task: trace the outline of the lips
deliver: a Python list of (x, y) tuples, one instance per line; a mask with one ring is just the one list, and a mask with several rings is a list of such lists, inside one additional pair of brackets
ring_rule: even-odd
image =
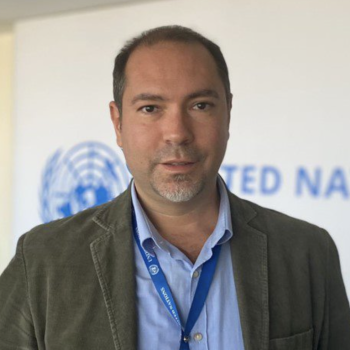
[(168, 165), (187, 165), (195, 163), (194, 161), (184, 160), (171, 160), (167, 161), (161, 163), (163, 164)]
[(194, 169), (196, 162), (192, 161), (184, 160), (168, 160), (170, 161), (162, 162), (161, 165), (166, 171), (174, 172), (178, 173), (181, 172), (181, 173), (190, 171), (193, 169)]
[(164, 163), (161, 163), (167, 165), (180, 166), (193, 164), (195, 162), (168, 162)]

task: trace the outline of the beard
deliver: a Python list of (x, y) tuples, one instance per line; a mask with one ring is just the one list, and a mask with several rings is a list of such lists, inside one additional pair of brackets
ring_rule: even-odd
[(171, 177), (165, 181), (158, 181), (158, 176), (151, 177), (151, 186), (156, 193), (166, 199), (172, 202), (185, 202), (190, 200), (200, 193), (203, 189), (205, 185), (205, 179), (193, 179), (188, 175), (178, 174), (169, 176)]
[(176, 159), (176, 158), (189, 160), (195, 162), (201, 161), (204, 157), (199, 151), (189, 146), (179, 146), (175, 147), (171, 147), (161, 150), (157, 155), (151, 165), (150, 172), (150, 185), (155, 192), (162, 197), (172, 202), (185, 202), (190, 200), (200, 193), (204, 189), (206, 181), (205, 174), (199, 177), (192, 174), (167, 174), (157, 171), (157, 165), (169, 159)]

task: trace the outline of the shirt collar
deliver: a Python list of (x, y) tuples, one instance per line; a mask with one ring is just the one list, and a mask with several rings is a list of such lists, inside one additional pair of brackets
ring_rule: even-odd
[[(132, 202), (135, 212), (136, 219), (138, 227), (140, 242), (144, 250), (146, 250), (149, 254), (154, 255), (154, 249), (156, 245), (163, 250), (167, 250), (164, 240), (147, 216), (141, 205), (140, 201), (138, 199), (135, 187), (134, 180), (132, 183), (131, 192)], [(232, 227), (231, 214), (227, 190), (223, 181), (219, 175), (218, 177), (218, 186), (220, 197), (220, 203), (218, 219), (215, 229), (208, 239), (205, 245), (211, 248), (218, 244), (222, 244), (228, 241), (233, 236)]]
[(154, 246), (158, 240), (159, 243), (160, 239), (155, 235), (156, 231), (159, 237), (160, 236), (155, 228), (148, 218), (141, 205), (138, 199), (135, 187), (134, 181), (132, 181), (131, 194), (136, 220), (138, 228), (139, 237), (141, 245), (149, 254), (153, 255)]

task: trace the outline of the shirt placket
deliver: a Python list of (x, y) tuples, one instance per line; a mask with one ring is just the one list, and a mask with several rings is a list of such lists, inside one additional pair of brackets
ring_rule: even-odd
[[(205, 304), (191, 332), (190, 337), (190, 350), (208, 350), (207, 322), (207, 308)], [(191, 305), (197, 288), (199, 279), (201, 274), (201, 267), (199, 267), (191, 273), (190, 276), (191, 280), (190, 295), (190, 303)]]

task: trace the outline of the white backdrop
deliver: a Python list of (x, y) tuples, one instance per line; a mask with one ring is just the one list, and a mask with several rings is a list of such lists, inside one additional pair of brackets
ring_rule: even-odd
[(220, 45), (228, 62), (234, 99), (233, 105), (230, 142), (221, 173), (237, 195), (316, 224), (329, 230), (339, 250), (345, 283), (350, 293), (350, 227), (350, 168), (349, 157), (350, 103), (350, 47), (350, 4), (333, 1), (290, 1), (286, 2), (226, 0), (204, 1), (190, 0), (173, 0), (121, 6), (97, 11), (20, 22), (15, 29), (16, 46), (15, 141), (14, 245), (20, 235), (32, 227), (42, 222), (44, 184), (56, 168), (47, 161), (60, 149), (62, 159), (75, 146), (87, 141), (98, 141), (114, 150), (119, 158), (124, 158), (116, 146), (114, 133), (109, 117), (108, 103), (112, 98), (112, 74), (114, 56), (125, 41), (143, 30), (165, 24), (179, 24), (191, 27), (209, 37)]

